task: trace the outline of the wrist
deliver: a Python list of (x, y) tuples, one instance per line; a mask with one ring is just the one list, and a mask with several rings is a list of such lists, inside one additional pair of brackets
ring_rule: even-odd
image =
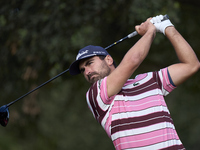
[(153, 25), (153, 27), (148, 30), (147, 30), (146, 34), (151, 35), (152, 35), (153, 39), (156, 35), (156, 29)]
[(168, 38), (170, 36), (174, 36), (177, 32), (177, 31), (174, 26), (170, 26), (166, 28), (165, 30), (165, 34)]

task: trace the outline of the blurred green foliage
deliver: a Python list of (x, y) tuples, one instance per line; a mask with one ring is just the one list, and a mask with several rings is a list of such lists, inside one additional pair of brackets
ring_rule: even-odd
[[(95, 0), (90, 1), (82, 0), (70, 0), (66, 1), (62, 0), (51, 1), (47, 0), (40, 1), (32, 0), (9, 0), (0, 2), (0, 97), (0, 105), (6, 104), (12, 101), (68, 68), (71, 62), (74, 61), (76, 54), (80, 48), (90, 44), (105, 47), (134, 31), (134, 27), (147, 19), (148, 17), (160, 14), (168, 14), (172, 22), (194, 49), (199, 59), (200, 58), (199, 41), (200, 30), (199, 29), (200, 21), (199, 17), (200, 13), (199, 7), (200, 2), (192, 0), (170, 0), (166, 1), (160, 0), (103, 0), (105, 1)], [(91, 149), (100, 150), (114, 150), (113, 144), (100, 125), (96, 122), (88, 108), (85, 99), (85, 94), (89, 86), (81, 75), (75, 76), (71, 76), (67, 73), (41, 88), (10, 107), (10, 121), (6, 128), (0, 126), (0, 149), (5, 150), (71, 150), (86, 150)], [(200, 74), (199, 72), (165, 98), (166, 100), (180, 138), (187, 149), (196, 150), (200, 147), (200, 141), (199, 137), (200, 131), (200, 113), (199, 108), (200, 104), (199, 100), (200, 94)], [(177, 58), (169, 41), (162, 34), (158, 34), (147, 57), (133, 76), (139, 73), (160, 69), (177, 62)], [(137, 36), (122, 43), (110, 49), (109, 52), (118, 64), (125, 53), (141, 36)]]

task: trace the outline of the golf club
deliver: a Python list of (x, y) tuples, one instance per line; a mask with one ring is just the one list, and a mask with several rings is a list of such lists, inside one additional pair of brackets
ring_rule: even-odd
[[(0, 107), (0, 124), (5, 127), (8, 123), (9, 119), (9, 107), (16, 102), (28, 95), (42, 87), (48, 83), (54, 80), (59, 77), (65, 73), (69, 71), (69, 68), (67, 69), (54, 77), (47, 81), (43, 83), (34, 89), (23, 95), (17, 99), (7, 104)], [(108, 46), (105, 48), (106, 50), (123, 41), (126, 39), (131, 38), (137, 35), (138, 34), (137, 31), (135, 31), (133, 32), (121, 39)], [(162, 21), (167, 20), (169, 18), (168, 15), (165, 15)]]

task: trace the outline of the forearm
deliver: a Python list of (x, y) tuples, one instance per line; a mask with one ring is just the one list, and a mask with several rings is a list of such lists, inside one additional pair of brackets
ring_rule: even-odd
[(132, 70), (134, 71), (142, 62), (146, 57), (148, 53), (152, 43), (156, 34), (155, 30), (148, 30), (141, 38), (127, 53), (124, 57), (123, 61), (122, 62), (122, 63), (130, 65), (130, 68), (134, 69)]
[(175, 85), (177, 86), (182, 83), (190, 77), (199, 70), (200, 66), (199, 60), (198, 59), (195, 53), (191, 47), (187, 42), (179, 33), (174, 27), (168, 27), (166, 30), (166, 35), (172, 44), (174, 48), (180, 62), (180, 63), (172, 65), (168, 67), (169, 72)]
[(168, 39), (169, 39), (173, 46), (180, 62), (183, 63), (192, 64), (190, 65), (195, 65), (199, 63), (199, 62), (192, 48), (188, 43), (180, 34), (174, 27), (168, 27), (166, 30), (166, 35)]

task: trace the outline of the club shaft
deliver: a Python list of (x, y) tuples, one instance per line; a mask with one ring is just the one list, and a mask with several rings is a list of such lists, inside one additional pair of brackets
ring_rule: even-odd
[(110, 45), (105, 48), (106, 50), (121, 42), (125, 40), (126, 39), (131, 38), (138, 34), (137, 31), (135, 31), (131, 33), (125, 37), (117, 41)]
[[(126, 39), (131, 38), (137, 35), (138, 34), (137, 31), (135, 31), (131, 33), (125, 37), (117, 41), (110, 45), (105, 48), (106, 50), (121, 42), (125, 40)], [(169, 17), (166, 13), (166, 16), (165, 14), (163, 20), (160, 21), (163, 21), (169, 19)]]
[[(8, 107), (15, 103), (21, 99), (25, 97), (35, 91), (42, 87), (48, 83), (54, 80), (65, 73), (69, 71), (69, 68), (67, 69), (56, 76), (52, 78), (40, 85), (34, 89), (23, 95), (17, 99), (13, 101), (8, 104), (7, 103), (7, 107)], [(135, 31), (131, 33), (125, 37), (117, 41), (110, 45), (105, 48), (106, 50), (123, 41), (126, 39), (131, 38), (137, 35), (138, 33)]]
[(68, 69), (66, 69), (66, 70), (62, 72), (54, 77), (45, 82), (34, 89), (23, 95), (17, 99), (13, 101), (8, 104), (7, 103), (7, 107), (11, 106), (13, 104), (26, 96), (30, 94), (38, 89), (42, 87), (48, 83), (54, 80), (62, 75), (68, 71), (70, 70)]

